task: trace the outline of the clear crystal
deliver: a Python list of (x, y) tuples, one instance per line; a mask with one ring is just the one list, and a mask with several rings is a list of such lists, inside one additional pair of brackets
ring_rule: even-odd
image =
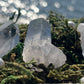
[(11, 51), (9, 50), (11, 50), (16, 46), (19, 41), (19, 27), (18, 29), (17, 25), (13, 24), (13, 21), (9, 21), (7, 22), (1, 26), (0, 27), (0, 57), (4, 56), (5, 55), (9, 52)]
[(84, 57), (84, 23), (80, 23), (77, 28), (77, 31), (80, 32), (81, 36), (80, 37), (81, 42), (82, 54)]
[(51, 63), (53, 63), (56, 68), (63, 65), (64, 63), (65, 65), (66, 57), (62, 51), (55, 46), (51, 44), (51, 29), (49, 23), (45, 20), (41, 18), (34, 20), (30, 22), (27, 33), (24, 45), (23, 54), (23, 60), (26, 62), (28, 62), (32, 60), (34, 56), (34, 60), (36, 60), (38, 64), (41, 63), (42, 63), (47, 66)]
[(0, 67), (3, 67), (5, 63), (4, 62), (2, 58), (0, 58)]

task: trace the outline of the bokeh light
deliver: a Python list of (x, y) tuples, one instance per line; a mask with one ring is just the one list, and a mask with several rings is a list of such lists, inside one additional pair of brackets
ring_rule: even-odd
[(55, 1), (54, 5), (56, 8), (60, 8), (61, 7), (60, 3), (56, 2)]
[[(0, 0), (0, 10), (1, 8), (0, 13), (1, 15), (7, 17), (5, 18), (3, 17), (4, 20), (1, 20), (0, 23), (1, 21), (5, 22), (3, 21), (7, 20), (8, 16), (9, 18), (11, 14), (16, 11), (16, 15), (15, 17), (17, 16), (18, 12), (18, 8), (21, 8), (21, 17), (22, 19), (18, 21), (18, 23), (23, 22), (23, 24), (25, 20), (25, 23), (26, 22), (29, 22), (34, 19), (39, 18), (44, 18), (46, 19), (48, 17), (49, 13), (51, 10), (54, 11), (55, 11), (69, 18), (77, 18), (81, 16), (84, 16), (83, 14), (84, 10), (83, 12), (84, 1), (82, 0), (81, 1), (80, 3), (79, 0), (51, 0), (53, 1), (49, 0)], [(23, 18), (26, 19), (23, 21)], [(80, 8), (79, 6), (80, 4)], [(27, 21), (26, 20), (29, 20)]]

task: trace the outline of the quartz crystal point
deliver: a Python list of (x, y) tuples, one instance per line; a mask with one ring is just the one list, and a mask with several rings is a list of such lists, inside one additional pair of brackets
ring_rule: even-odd
[(76, 28), (76, 24), (72, 21), (68, 21), (68, 25), (74, 28)]
[(30, 62), (34, 57), (35, 62), (36, 60), (38, 65), (39, 64), (42, 63), (47, 66), (51, 63), (55, 66), (55, 68), (62, 66), (64, 63), (65, 65), (66, 57), (62, 51), (52, 44), (51, 43), (51, 29), (49, 23), (45, 20), (41, 18), (38, 19), (34, 20), (30, 22), (27, 33), (24, 45), (23, 54), (23, 60), (26, 62)]
[(84, 58), (84, 23), (80, 23), (77, 28), (77, 31), (80, 32), (81, 37), (80, 35), (80, 38), (81, 42), (82, 54)]
[(1, 57), (5, 55), (9, 52), (11, 51), (9, 50), (11, 50), (16, 46), (19, 41), (19, 27), (18, 29), (17, 25), (14, 24), (14, 22), (10, 20), (11, 21), (9, 21), (4, 24), (0, 26), (0, 57)]
[(0, 68), (4, 66), (5, 64), (2, 58), (0, 58)]

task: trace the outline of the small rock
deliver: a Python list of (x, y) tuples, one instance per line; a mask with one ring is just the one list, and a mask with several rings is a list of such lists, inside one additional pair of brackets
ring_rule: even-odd
[(83, 76), (80, 80), (80, 83), (82, 84), (83, 83), (84, 84), (84, 78)]
[(76, 28), (76, 24), (72, 21), (68, 21), (68, 25), (74, 28)]

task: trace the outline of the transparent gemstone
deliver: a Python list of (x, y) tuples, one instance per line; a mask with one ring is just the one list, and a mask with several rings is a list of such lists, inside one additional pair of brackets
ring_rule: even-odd
[(34, 20), (30, 22), (27, 33), (24, 45), (23, 54), (23, 59), (25, 62), (29, 62), (30, 61), (34, 58), (35, 62), (36, 60), (38, 64), (42, 63), (47, 66), (51, 63), (53, 63), (56, 68), (63, 65), (64, 63), (65, 65), (66, 57), (62, 51), (55, 46), (51, 44), (51, 29), (49, 23), (45, 20), (41, 18), (38, 19)]

